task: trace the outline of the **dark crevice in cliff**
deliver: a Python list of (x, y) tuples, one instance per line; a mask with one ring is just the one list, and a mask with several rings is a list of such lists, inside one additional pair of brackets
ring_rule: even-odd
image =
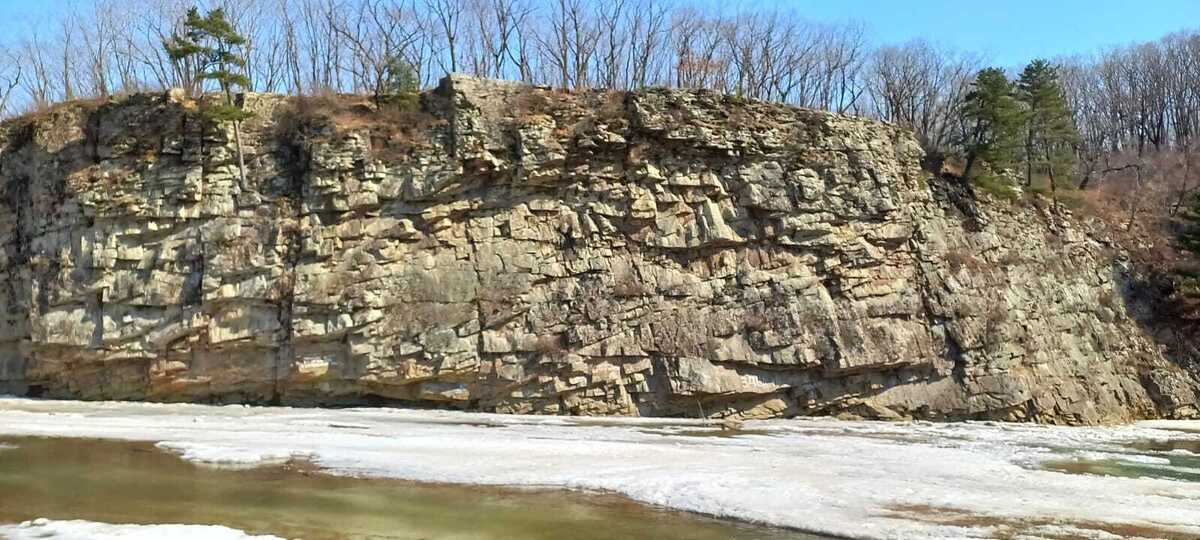
[(1166, 359), (1179, 368), (1191, 379), (1195, 400), (1192, 404), (1180, 402), (1176, 397), (1181, 391), (1170, 387), (1186, 384), (1183, 380), (1161, 370), (1155, 370), (1148, 366), (1141, 367), (1141, 382), (1151, 393), (1165, 413), (1180, 412), (1175, 409), (1189, 409), (1193, 415), (1200, 414), (1197, 405), (1200, 401), (1200, 339), (1200, 312), (1195, 305), (1178, 292), (1178, 277), (1160, 268), (1151, 268), (1136, 261), (1118, 262), (1113, 265), (1113, 278), (1126, 312), (1142, 331), (1164, 349)]
[[(32, 205), (29, 191), (30, 179), (26, 174), (13, 174), (5, 184), (5, 200), (14, 225), (12, 246), (9, 258), (12, 266), (24, 265), (28, 263), (30, 258), (29, 249), (29, 242), (25, 235), (26, 229), (28, 228), (26, 210)], [(5, 173), (1, 169), (0, 174)]]
[(98, 110), (96, 113), (89, 115), (84, 130), (84, 137), (88, 155), (93, 164), (99, 164), (102, 160), (99, 150), (100, 144), (101, 114)]
[(104, 340), (104, 293), (108, 287), (101, 287), (88, 297), (86, 308), (94, 325), (90, 343), (90, 347), (92, 350), (101, 348)]
[[(950, 362), (951, 366), (950, 376), (965, 393), (969, 363), (962, 345), (949, 326), (950, 321), (935, 304), (938, 300), (937, 289), (944, 288), (944, 284), (935, 288), (935, 280), (942, 280), (933, 265), (934, 260), (927, 251), (924, 242), (925, 231), (917, 231), (907, 244), (918, 260), (916, 289), (920, 299), (922, 312), (924, 316), (931, 341), (935, 346), (940, 343), (945, 347), (941, 352), (942, 357)], [(961, 204), (973, 209), (974, 200), (967, 200), (959, 203), (953, 203), (957, 208)]]
[[(193, 240), (196, 252), (196, 258), (193, 269), (197, 276), (196, 292), (192, 300), (196, 306), (202, 306), (205, 298), (206, 278), (208, 267), (208, 251), (201, 224), (188, 222), (187, 227), (193, 227)], [(196, 157), (200, 170), (200, 189), (203, 190), (209, 174), (209, 159), (205, 137), (205, 130), (203, 122), (196, 122), (197, 134), (195, 140), (197, 151)], [(182, 115), (180, 132), (189, 134), (193, 132), (191, 128), (193, 123), (187, 115)]]
[(954, 176), (926, 173), (931, 192), (942, 208), (955, 210), (963, 219), (964, 227), (971, 232), (981, 232), (986, 225), (986, 220), (980, 208), (979, 199), (974, 187), (969, 181)]
[(288, 206), (286, 215), (290, 222), (285, 221), (278, 235), (286, 240), (278, 304), (279, 339), (272, 368), (272, 403), (280, 403), (285, 393), (283, 383), (296, 359), (295, 322), (297, 268), (303, 255), (303, 237), (301, 229), (305, 208), (304, 202), (308, 179), (312, 171), (312, 155), (303, 136), (300, 141), (288, 140), (282, 146), (282, 157), (287, 166), (284, 172), (288, 181), (284, 188), (284, 200)]
[(195, 252), (195, 257), (192, 263), (192, 273), (196, 276), (192, 287), (186, 287), (183, 292), (182, 301), (185, 306), (199, 306), (203, 304), (205, 293), (205, 277), (207, 261), (207, 250), (205, 246), (204, 239), (200, 227), (197, 226), (193, 229), (192, 242)]
[(8, 257), (11, 267), (26, 264), (29, 259), (29, 247), (25, 232), (28, 226), (26, 213), (32, 204), (30, 189), (31, 178), (28, 173), (22, 170), (15, 170), (14, 164), (10, 164), (11, 156), (21, 151), (32, 143), (36, 127), (31, 123), (14, 130), (3, 149), (0, 149), (0, 155), (9, 159), (0, 159), (0, 178), (4, 178), (4, 201), (13, 222), (13, 239)]
[(968, 362), (961, 345), (956, 337), (950, 332), (946, 332), (943, 324), (943, 330), (945, 334), (946, 347), (946, 357), (951, 361), (953, 365), (951, 373), (955, 381), (961, 386), (965, 385), (967, 376), (967, 370)]

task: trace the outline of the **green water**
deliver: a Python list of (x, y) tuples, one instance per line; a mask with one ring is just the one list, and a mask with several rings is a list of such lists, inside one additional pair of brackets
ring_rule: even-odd
[[(1200, 441), (1190, 440), (1145, 440), (1127, 444), (1125, 453), (1134, 458), (1138, 456), (1150, 456), (1168, 461), (1170, 463), (1143, 463), (1133, 459), (1055, 460), (1048, 461), (1042, 464), (1045, 469), (1074, 474), (1090, 474), (1134, 478), (1151, 478), (1177, 480), (1200, 483)], [(1187, 450), (1188, 454), (1167, 454), (1173, 450)]]
[(1168, 452), (1174, 450), (1184, 450), (1196, 455), (1200, 455), (1200, 440), (1196, 440), (1188, 439), (1184, 440), (1176, 439), (1169, 439), (1165, 440), (1159, 439), (1157, 440), (1147, 440), (1131, 443), (1128, 447), (1143, 451)]
[(322, 474), (303, 464), (235, 471), (192, 465), (149, 444), (70, 439), (0, 438), (17, 448), (0, 449), (0, 523), (12, 523), (41, 517), (117, 523), (178, 523), (223, 525), (250, 532), (311, 540), (365, 538), (430, 539), (570, 538), (583, 540), (615, 538), (809, 540), (822, 538), (790, 531), (724, 521), (645, 506), (613, 495), (419, 484), (398, 481), (345, 478)]

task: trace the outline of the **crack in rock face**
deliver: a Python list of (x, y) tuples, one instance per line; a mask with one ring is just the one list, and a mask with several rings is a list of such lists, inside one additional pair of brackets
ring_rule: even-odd
[(838, 414), (875, 418), (990, 419), (1084, 424), (1197, 413), (1197, 380), (1174, 365), (1130, 318), (1120, 292), (1126, 274), (1089, 227), (1040, 208), (979, 199), (960, 181), (932, 177), (920, 169), (921, 150), (909, 132), (879, 122), (695, 91), (568, 92), (455, 76), (408, 106), (346, 97), (319, 100), (250, 94), (244, 100), (254, 117), (243, 126), (246, 179), (241, 180), (231, 128), (207, 127), (178, 93), (63, 105), (48, 113), (0, 125), (0, 392), (61, 398), (263, 403), (303, 405), (404, 404), (516, 413), (738, 417)]

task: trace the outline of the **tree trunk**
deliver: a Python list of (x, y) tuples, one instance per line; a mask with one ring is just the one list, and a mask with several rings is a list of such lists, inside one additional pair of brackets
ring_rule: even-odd
[(963, 177), (964, 180), (969, 180), (971, 176), (971, 172), (974, 165), (976, 161), (977, 157), (976, 153), (974, 151), (968, 152), (964, 168)]
[(1189, 192), (1190, 180), (1190, 155), (1191, 145), (1190, 141), (1184, 145), (1184, 173), (1177, 200), (1170, 213), (1173, 216), (1177, 214), (1185, 203)]
[(1058, 204), (1056, 188), (1056, 181), (1054, 173), (1054, 163), (1051, 156), (1050, 151), (1048, 146), (1044, 146), (1044, 156), (1046, 160), (1049, 185), (1051, 193), (1052, 204), (1052, 208), (1056, 213), (1058, 210)]
[[(235, 145), (238, 162), (239, 172), (239, 186), (243, 191), (247, 191), (246, 176), (246, 170), (243, 149), (243, 144), (240, 126), (241, 120), (234, 120), (233, 124), (235, 137)], [(226, 100), (226, 104), (231, 107), (235, 106), (233, 95), (229, 88), (225, 88), (224, 92)]]
[(1142, 181), (1142, 170), (1140, 162), (1135, 168), (1136, 174), (1136, 184), (1133, 199), (1131, 203), (1130, 213), (1128, 222), (1125, 227), (1127, 231), (1131, 230), (1135, 221), (1138, 210), (1141, 195)]
[(240, 126), (241, 122), (239, 121), (234, 121), (234, 125), (235, 143), (239, 169), (240, 182), (240, 186), (243, 191), (247, 190), (246, 177), (246, 168), (244, 159), (242, 138)]
[(1077, 152), (1079, 161), (1086, 166), (1083, 174), (1076, 188), (1081, 191), (1086, 190), (1090, 185), (1094, 175), (1097, 171), (1100, 157), (1103, 153), (1103, 149), (1099, 149), (1094, 155), (1089, 156), (1086, 151), (1081, 149)]
[(1031, 127), (1028, 133), (1025, 148), (1026, 175), (1025, 176), (1025, 186), (1028, 187), (1032, 186), (1033, 152), (1033, 132)]

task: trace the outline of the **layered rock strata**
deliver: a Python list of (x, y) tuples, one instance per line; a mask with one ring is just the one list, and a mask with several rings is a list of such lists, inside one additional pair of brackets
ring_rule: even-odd
[(411, 106), (247, 95), (244, 105), (256, 115), (243, 128), (246, 172), (239, 171), (231, 132), (203, 125), (186, 98), (142, 95), (98, 104), (71, 104), (0, 128), (0, 391), (63, 398), (336, 405), (386, 402), (517, 413), (640, 415), (766, 416), (845, 413), (877, 418), (990, 419), (1093, 423), (1196, 413), (1197, 379), (1175, 366), (1127, 315), (1119, 250), (1089, 228), (1037, 205), (991, 201), (956, 181), (933, 178), (919, 168), (920, 150), (910, 133), (883, 123), (699, 92), (569, 93), (455, 76)]

